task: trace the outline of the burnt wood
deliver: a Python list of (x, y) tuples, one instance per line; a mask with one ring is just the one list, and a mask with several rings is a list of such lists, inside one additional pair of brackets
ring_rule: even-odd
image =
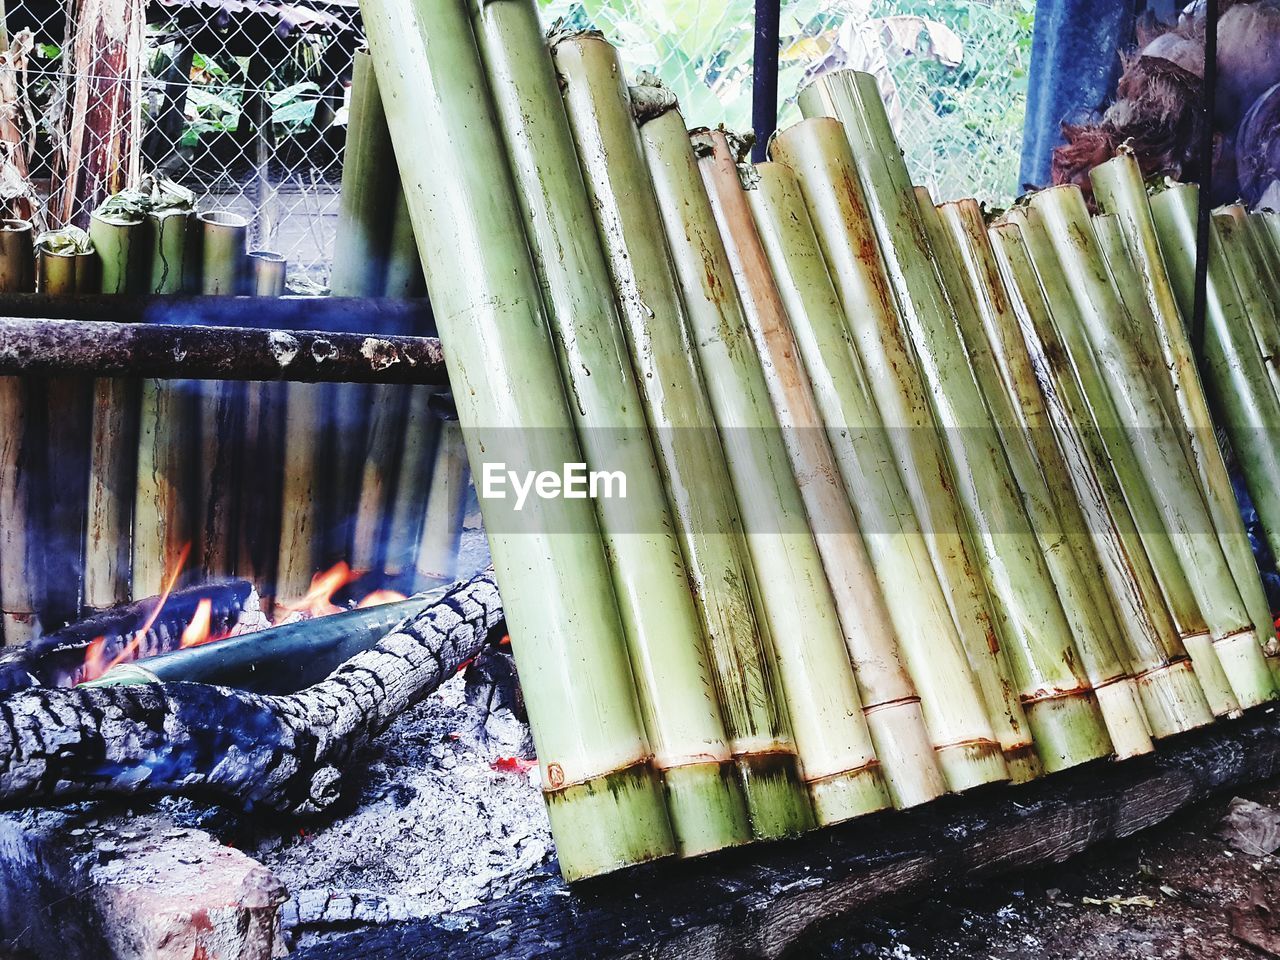
[(425, 610), (398, 626), (371, 649), (355, 655), (322, 681), (292, 695), (269, 696), (196, 683), (150, 684), (112, 687), (28, 688), (0, 700), (0, 808), (27, 807), (106, 797), (181, 795), (248, 809), (304, 814), (320, 812), (340, 798), (344, 776), (354, 757), (403, 712), (439, 686), (482, 650), (504, 615), (492, 568), (449, 590)]
[(509, 897), (437, 919), (367, 930), (295, 952), (294, 960), (407, 960), (447, 956), (452, 960), (633, 957), (696, 960), (776, 960), (809, 956), (805, 941), (828, 925), (895, 900), (925, 896), (932, 888), (977, 882), (999, 874), (1057, 864), (1093, 846), (1153, 826), (1187, 806), (1219, 792), (1280, 774), (1280, 714), (1271, 707), (1161, 743), (1154, 755), (1118, 763), (1101, 761), (1020, 787), (990, 787), (911, 810), (876, 815), (792, 841), (750, 846), (694, 862), (665, 861), (569, 889), (548, 868)]
[[(430, 337), (253, 328), (241, 326), (174, 325), (86, 320), (29, 319), (6, 316), (0, 310), (0, 374), (37, 373), (78, 373), (101, 377), (134, 376), (164, 379), (279, 380), (314, 382), (391, 383), (443, 386), (448, 382), (440, 340)], [(225, 298), (235, 303), (241, 320), (251, 315), (264, 300)]]

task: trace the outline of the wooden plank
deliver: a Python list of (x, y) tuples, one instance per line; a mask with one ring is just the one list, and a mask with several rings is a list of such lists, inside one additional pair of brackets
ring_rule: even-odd
[(1020, 787), (990, 787), (909, 811), (881, 814), (789, 842), (754, 846), (682, 864), (669, 861), (569, 889), (548, 870), (506, 898), (430, 921), (362, 931), (294, 953), (295, 960), (333, 960), (358, 956), (366, 960), (404, 960), (437, 956), (458, 960), (552, 956), (567, 958), (637, 957), (706, 960), (774, 960), (787, 954), (826, 925), (898, 900), (922, 896), (934, 885), (970, 883), (1011, 871), (1057, 864), (1100, 843), (1134, 834), (1213, 794), (1280, 774), (1280, 713), (1268, 706), (1242, 718), (1161, 742), (1157, 754), (1120, 763), (1102, 761)]

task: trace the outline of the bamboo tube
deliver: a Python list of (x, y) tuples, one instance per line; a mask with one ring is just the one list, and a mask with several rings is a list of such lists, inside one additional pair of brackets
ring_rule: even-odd
[(1230, 212), (1231, 208), (1219, 209), (1212, 213), (1223, 258), (1228, 262), (1240, 297), (1240, 304), (1252, 329), (1272, 387), (1280, 394), (1280, 325), (1277, 321), (1276, 309), (1271, 300), (1276, 294), (1268, 286), (1263, 264), (1252, 242), (1252, 237), (1243, 218), (1243, 208), (1236, 205), (1239, 217)]
[(164, 208), (150, 211), (147, 216), (151, 249), (149, 277), (147, 292), (154, 294), (177, 294), (198, 289), (200, 284), (195, 277), (189, 275), (189, 269), (194, 262), (187, 249), (197, 228), (195, 215), (187, 208)]
[(426, 514), (417, 551), (415, 590), (420, 591), (450, 584), (457, 580), (459, 543), (464, 526), (470, 475), (463, 438), (463, 432), (456, 419), (449, 418), (441, 422), (426, 492)]
[(798, 181), (790, 168), (778, 162), (755, 166), (757, 179), (747, 194), (802, 356), (845, 490), (853, 508), (911, 678), (921, 698), (923, 712), (940, 765), (954, 790), (981, 780), (987, 757), (1000, 762), (999, 749), (977, 681), (971, 672), (916, 517), (845, 322), (840, 300), (830, 277)]
[(32, 224), (28, 221), (4, 218), (0, 223), (0, 291), (8, 293), (34, 292), (35, 287), (35, 259)]
[[(917, 693), (899, 654), (896, 633), (835, 461), (768, 256), (754, 222), (733, 149), (724, 130), (693, 132), (691, 139), (755, 347), (808, 520), (833, 599), (854, 671), (866, 721), (895, 808), (925, 804), (948, 790), (937, 764)], [(754, 190), (755, 170), (744, 166), (743, 178)]]
[(427, 292), (405, 193), (399, 183), (397, 170), (397, 184), (390, 222), (386, 275), (382, 294), (388, 297), (404, 298), (421, 297)]
[(148, 231), (144, 218), (123, 213), (107, 214), (95, 212), (90, 219), (89, 234), (98, 257), (100, 292), (108, 294), (141, 293), (146, 287), (150, 266), (147, 247)]
[(1184, 448), (1195, 466), (1218, 539), (1255, 630), (1257, 642), (1270, 657), (1280, 653), (1269, 606), (1227, 470), (1218, 445), (1200, 377), (1160, 253), (1140, 172), (1133, 158), (1124, 154), (1093, 172), (1094, 183), (1105, 184), (1101, 194), (1118, 213), (1094, 217), (1095, 232), (1126, 307), (1141, 326), (1144, 340), (1154, 331), (1170, 376), (1156, 379), (1168, 388), (1166, 408), (1182, 415), (1171, 417), (1184, 440)]
[(251, 270), (250, 295), (260, 297), (279, 297), (284, 295), (287, 265), (287, 261), (284, 255), (273, 251), (255, 250), (247, 254)]
[(207, 576), (227, 576), (234, 570), (237, 555), (234, 503), (240, 469), (238, 461), (243, 454), (245, 384), (233, 381), (198, 381), (190, 384), (198, 404), (200, 504), (195, 514), (199, 525), (197, 540), (199, 544), (198, 566)]
[(285, 407), (284, 400), (286, 383), (253, 381), (245, 384), (243, 407), (244, 440), (239, 464), (241, 472), (237, 482), (238, 503), (235, 516), (237, 527), (237, 545), (236, 574), (253, 582), (263, 598), (264, 611), (270, 612), (273, 597), (280, 594), (276, 586), (276, 571), (279, 555), (283, 477), (283, 460), (286, 442)]
[(246, 241), (248, 222), (242, 215), (220, 211), (209, 211), (198, 215), (201, 232), (201, 292), (205, 295), (238, 295), (244, 292), (246, 276)]
[(1278, 261), (1280, 261), (1280, 212), (1268, 209), (1262, 209), (1250, 215), (1258, 220), (1260, 233), (1265, 233), (1269, 238)]
[(388, 265), (399, 177), (373, 60), (367, 49), (355, 51), (340, 196), (338, 229), (336, 235), (330, 287), (333, 294), (339, 296), (381, 296), (388, 285)]
[(196, 522), (192, 492), (200, 488), (194, 473), (199, 460), (194, 438), (187, 431), (197, 422), (190, 382), (147, 379), (142, 382), (138, 454), (133, 519), (131, 592), (134, 598), (159, 595), (169, 581), (178, 582), (179, 571), (193, 542)]
[(385, 541), (394, 482), (402, 446), (401, 442), (408, 402), (408, 388), (398, 384), (375, 384), (370, 391), (369, 419), (362, 457), (362, 475), (352, 528), (352, 549), (350, 561), (353, 568), (360, 571), (380, 570), (385, 553)]
[(546, 295), (553, 335), (560, 346), (561, 365), (588, 471), (619, 470), (627, 477), (626, 498), (597, 498), (596, 509), (616, 589), (654, 763), (663, 775), (674, 833), (681, 856), (693, 856), (751, 840), (750, 825), (711, 678), (706, 645), (644, 415), (584, 183), (551, 57), (542, 39), (535, 0), (488, 0), (472, 6), (477, 36), (511, 160), (528, 236)]
[(389, 579), (398, 580), (415, 567), (426, 513), (435, 456), (441, 433), (441, 418), (434, 408), (437, 395), (434, 388), (418, 386), (410, 389), (404, 425), (403, 450), (395, 486), (385, 560), (383, 569)]
[(1046, 769), (1052, 771), (1112, 752), (1097, 704), (1080, 670), (1071, 633), (990, 418), (956, 331), (954, 309), (945, 295), (913, 190), (872, 76), (849, 71), (822, 76), (801, 94), (805, 112), (834, 111), (843, 121), (866, 202), (866, 217), (875, 229), (891, 284), (898, 294), (902, 326), (914, 346), (917, 365), (931, 392), (932, 406), (952, 465), (955, 490), (973, 534), (980, 569), (992, 599), (992, 607), (1037, 751)]
[(102, 610), (130, 601), (130, 564), (132, 529), (133, 488), (136, 481), (136, 459), (138, 448), (139, 381), (123, 378), (101, 378), (94, 381), (90, 433), (90, 455), (84, 575), (84, 597), (86, 606), (92, 610)]
[(1134, 484), (1145, 479), (1156, 503), (1162, 523), (1210, 631), (1215, 651), (1240, 706), (1245, 708), (1276, 698), (1277, 692), (1242, 599), (1224, 555), (1197, 480), (1151, 373), (1157, 360), (1143, 350), (1134, 323), (1120, 301), (1078, 188), (1060, 187), (1033, 196), (1031, 205), (1043, 219), (1050, 242), (1055, 248), (1112, 400), (1121, 416), (1119, 423), (1141, 465), (1142, 477), (1133, 477)]
[(283, 385), (284, 431), (280, 521), (274, 597), (276, 601), (295, 600), (305, 596), (313, 575), (321, 566), (320, 548), (322, 520), (319, 509), (321, 480), (324, 468), (323, 450), (316, 433), (316, 426), (322, 422), (324, 414), (325, 384), (291, 383)]
[(699, 360), (706, 378), (712, 410), (724, 442), (730, 480), (737, 496), (795, 738), (804, 779), (808, 783), (819, 825), (835, 823), (888, 806), (889, 801), (866, 723), (832, 595), (770, 402), (765, 378), (746, 327), (745, 316), (682, 118), (670, 93), (646, 78), (631, 91), (643, 146)]
[[(404, 185), (442, 339), (450, 343), (448, 362), (459, 412), (471, 462), (483, 470), (491, 451), (501, 451), (507, 469), (525, 476), (582, 462), (545, 315), (500, 137), (463, 0), (365, 0), (362, 9), (397, 155), (413, 163)], [(561, 870), (567, 879), (582, 878), (673, 853), (674, 843), (659, 781), (651, 765), (615, 597), (598, 526), (590, 504), (578, 499), (539, 499), (528, 512), (514, 511), (509, 500), (485, 496), (481, 504), (534, 734)]]
[[(851, 333), (885, 426), (901, 478), (905, 482), (956, 628), (962, 639), (1006, 763), (985, 755), (980, 746), (969, 759), (977, 776), (968, 786), (1006, 777), (1020, 783), (1042, 772), (1023, 710), (1009, 677), (1010, 671), (989, 613), (987, 593), (975, 566), (966, 523), (961, 514), (923, 384), (915, 368), (879, 256), (869, 256), (876, 243), (844, 130), (838, 122), (823, 118), (803, 121), (778, 134), (771, 147), (773, 156), (795, 170)], [(954, 791), (964, 772), (963, 768), (946, 772)]]
[(40, 250), (37, 259), (37, 289), (43, 294), (55, 296), (71, 295), (77, 292), (78, 286), (76, 277), (79, 254), (73, 253), (61, 253), (50, 250)]
[(1213, 717), (1166, 604), (1092, 411), (1085, 386), (1099, 387), (1099, 376), (1090, 364), (1076, 368), (1058, 332), (1058, 321), (1075, 326), (1074, 307), (1056, 263), (1037, 224), (1023, 221), (994, 226), (990, 231), (997, 260), (1013, 299), (1022, 336), (1056, 437), (1062, 449), (1072, 485), (1113, 601), (1130, 665), (1154, 736), (1160, 739), (1210, 722)]
[(1062, 604), (1086, 678), (1094, 690), (1118, 759), (1150, 752), (1154, 746), (1126, 658), (1122, 658), (1115, 645), (1119, 632), (1108, 598), (1095, 592), (1096, 559), (1091, 553), (1079, 557), (1080, 541), (1073, 542), (1069, 526), (1078, 521), (1078, 513), (1061, 508), (1062, 494), (1069, 489), (1069, 474), (1052, 436), (1029, 359), (1022, 344), (977, 201), (965, 199), (935, 208), (927, 192), (917, 188), (926, 227), (960, 322), (960, 328), (977, 381), (981, 385), (1034, 532)]
[(680, 540), (686, 568), (707, 642), (716, 690), (755, 835), (762, 839), (793, 835), (813, 826), (812, 810), (797, 769), (795, 744), (787, 724), (766, 619), (758, 615), (753, 600), (759, 596), (738, 508), (725, 478), (728, 470), (663, 236), (663, 225), (632, 116), (629, 95), (615, 48), (594, 35), (560, 35), (553, 43), (553, 53), (597, 228), (620, 308), (622, 325)]
[[(27, 431), (28, 402), (26, 386), (22, 377), (0, 376), (0, 621), (5, 645), (23, 645), (39, 634), (40, 626), (36, 606), (29, 509)], [(25, 221), (3, 219), (0, 223), (0, 292), (29, 292), (34, 289), (35, 272), (32, 224)]]

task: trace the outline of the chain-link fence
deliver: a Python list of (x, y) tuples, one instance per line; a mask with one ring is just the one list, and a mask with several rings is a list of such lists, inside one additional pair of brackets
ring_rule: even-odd
[[(362, 43), (356, 0), (46, 0), (10, 0), (7, 18), (10, 37), (29, 29), (23, 102), (29, 128), (28, 171), (45, 218), (52, 225), (86, 219), (102, 191), (67, 189), (67, 169), (90, 168), (97, 152), (130, 151), (130, 175), (157, 171), (193, 189), (204, 208), (238, 212), (250, 219), (252, 244), (284, 253), (293, 273), (326, 283), (336, 222), (345, 122), (345, 98), (354, 50)], [(783, 0), (779, 81), (781, 126), (798, 119), (793, 94), (809, 70), (843, 64), (878, 74), (913, 175), (940, 199), (972, 195), (998, 203), (1015, 195), (1034, 0)], [(738, 129), (750, 126), (754, 0), (538, 0), (545, 19), (600, 29), (621, 48), (627, 68), (653, 70), (675, 89), (690, 124), (723, 122)], [(116, 44), (116, 62), (106, 64), (85, 54), (86, 13), (98, 9), (100, 26), (131, 10), (138, 21), (136, 38), (105, 37)], [(98, 104), (115, 105), (114, 97), (130, 102), (123, 129), (88, 126), (83, 146), (69, 142)]]

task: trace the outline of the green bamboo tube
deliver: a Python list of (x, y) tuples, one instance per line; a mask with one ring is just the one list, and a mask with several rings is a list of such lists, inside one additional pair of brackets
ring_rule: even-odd
[(244, 384), (234, 381), (200, 381), (189, 384), (195, 393), (200, 442), (199, 453), (199, 507), (196, 511), (198, 553), (193, 554), (205, 576), (228, 576), (234, 571), (237, 555), (234, 503), (240, 469), (237, 459), (244, 454), (243, 440), (245, 429)]
[(236, 513), (236, 575), (250, 580), (257, 588), (262, 598), (263, 609), (269, 614), (276, 594), (276, 570), (279, 557), (284, 457), (287, 433), (284, 398), (287, 384), (280, 382), (251, 381), (245, 384), (243, 398), (243, 452), (239, 459), (240, 475), (236, 484), (238, 499)]
[(142, 382), (138, 453), (133, 516), (131, 593), (134, 599), (159, 595), (170, 581), (176, 581), (195, 540), (194, 490), (199, 489), (194, 472), (198, 457), (195, 438), (189, 434), (190, 427), (198, 422), (189, 383), (148, 378)]
[(1218, 243), (1236, 281), (1241, 305), (1250, 324), (1272, 386), (1280, 393), (1280, 326), (1277, 322), (1276, 309), (1272, 302), (1275, 292), (1269, 288), (1264, 266), (1252, 241), (1252, 236), (1243, 218), (1243, 208), (1236, 205), (1239, 217), (1230, 212), (1230, 208), (1216, 210), (1211, 214), (1217, 226)]
[[(927, 802), (947, 792), (945, 780), (937, 764), (918, 695), (899, 654), (897, 636), (832, 452), (809, 378), (803, 366), (781, 294), (740, 179), (738, 163), (725, 131), (694, 131), (691, 140), (766, 383), (792, 469), (837, 612), (875, 752), (895, 807), (904, 808)], [(742, 176), (754, 189), (755, 169), (744, 166)]]
[[(398, 580), (414, 568), (425, 517), (436, 448), (440, 440), (441, 418), (432, 407), (437, 390), (424, 386), (410, 387), (403, 431), (403, 448), (395, 484), (383, 570), (389, 579)], [(465, 450), (461, 458), (465, 463)]]
[(755, 166), (756, 179), (747, 194), (803, 359), (843, 484), (867, 550), (908, 671), (921, 700), (924, 717), (941, 767), (954, 789), (983, 780), (989, 757), (1000, 763), (1000, 752), (977, 681), (973, 676), (926, 546), (851, 338), (795, 173), (782, 163), (763, 163)]
[(390, 514), (392, 493), (401, 450), (401, 442), (408, 402), (408, 388), (400, 384), (374, 384), (369, 396), (369, 412), (364, 447), (361, 453), (362, 471), (352, 530), (352, 546), (350, 562), (354, 570), (379, 570), (385, 554), (385, 540)]
[(389, 130), (372, 58), (366, 49), (355, 52), (339, 205), (330, 288), (335, 296), (381, 296), (387, 288), (389, 255), (391, 248), (397, 185), (399, 178)]
[(1124, 461), (1113, 464), (1089, 403), (1088, 392), (1098, 393), (1102, 383), (1096, 369), (1088, 363), (1077, 369), (1058, 331), (1057, 319), (1078, 329), (1073, 304), (1051, 250), (1038, 225), (1019, 218), (989, 231), (1000, 268), (1014, 303), (1021, 332), (1055, 436), (1062, 449), (1075, 496), (1098, 557), (1122, 633), (1121, 638), (1154, 736), (1160, 739), (1211, 722), (1213, 716), (1166, 603), (1115, 471)]
[(629, 96), (616, 49), (595, 35), (560, 35), (553, 43), (553, 54), (596, 225), (620, 309), (621, 321), (682, 549), (687, 572), (705, 636), (718, 698), (755, 836), (766, 839), (796, 834), (814, 825), (811, 806), (797, 769), (796, 747), (787, 724), (766, 620), (757, 614), (753, 598), (759, 596), (737, 505), (725, 480), (728, 470), (663, 236), (663, 224), (632, 115)]
[(835, 823), (885, 807), (890, 803), (862, 709), (835, 605), (770, 400), (765, 378), (751, 341), (731, 270), (682, 120), (669, 90), (644, 81), (631, 91), (640, 134), (699, 361), (705, 376), (714, 417), (724, 441), (729, 476), (737, 496), (767, 620), (804, 778), (809, 785), (818, 824)]
[[(450, 344), (447, 362), (471, 463), (483, 471), (490, 451), (501, 451), (507, 469), (524, 476), (582, 461), (559, 370), (499, 132), (463, 0), (365, 0), (362, 7), (396, 153), (414, 165), (403, 178), (441, 338)], [(534, 733), (561, 871), (572, 880), (671, 854), (675, 846), (659, 780), (651, 766), (615, 594), (592, 505), (581, 499), (540, 499), (531, 510), (516, 512), (510, 499), (484, 497), (481, 504)]]
[(415, 589), (421, 591), (454, 583), (458, 576), (458, 550), (464, 526), (470, 476), (462, 430), (456, 419), (447, 419), (441, 424), (426, 491), (426, 512), (415, 563), (416, 578)]
[(248, 222), (242, 215), (221, 211), (209, 211), (198, 215), (201, 233), (201, 292), (205, 295), (239, 295), (245, 291), (247, 259), (246, 242)]
[(108, 294), (131, 294), (143, 292), (146, 288), (150, 267), (147, 226), (145, 220), (139, 217), (95, 213), (90, 217), (89, 234), (98, 257), (100, 292)]
[(1265, 209), (1251, 213), (1251, 218), (1256, 218), (1260, 235), (1265, 234), (1269, 239), (1277, 261), (1280, 265), (1280, 212)]
[(261, 297), (279, 297), (284, 295), (287, 267), (287, 261), (284, 255), (274, 251), (256, 250), (248, 253), (251, 277), (250, 290), (251, 295)]
[[(1215, 715), (1233, 715), (1241, 709), (1212, 646), (1214, 641), (1165, 524), (1161, 510), (1111, 392), (1086, 332), (1080, 310), (1071, 299), (1057, 308), (1059, 336), (1083, 380), (1087, 401), (1097, 422), (1110, 458), (1115, 462), (1118, 479), (1143, 550), (1149, 560), (1178, 635), (1194, 663), (1197, 678)], [(1064, 270), (1037, 210), (1018, 208), (1007, 215), (1022, 223), (1041, 278), (1051, 272), (1061, 292), (1071, 297)]]
[(1070, 528), (1079, 521), (1078, 512), (1061, 509), (1061, 494), (1070, 488), (1068, 471), (1052, 436), (1029, 358), (1025, 352), (986, 230), (983, 215), (976, 200), (963, 200), (934, 207), (927, 192), (917, 187), (923, 217), (958, 318), (972, 368), (982, 388), (1031, 523), (1063, 607), (1086, 678), (1094, 691), (1118, 759), (1150, 752), (1154, 747), (1127, 660), (1116, 649), (1119, 630), (1107, 597), (1096, 592), (1097, 559), (1090, 554), (1078, 557), (1079, 543), (1072, 543)]
[(1100, 196), (1116, 213), (1094, 217), (1095, 231), (1127, 310), (1141, 324), (1144, 341), (1154, 330), (1169, 377), (1156, 377), (1168, 390), (1166, 408), (1182, 415), (1172, 417), (1196, 471), (1220, 544), (1253, 624), (1259, 645), (1272, 656), (1280, 653), (1270, 610), (1227, 470), (1217, 442), (1201, 380), (1161, 254), (1140, 172), (1132, 156), (1123, 154), (1094, 170), (1092, 177)]
[(154, 294), (178, 294), (196, 289), (201, 285), (187, 273), (194, 261), (188, 254), (187, 248), (197, 227), (195, 215), (189, 210), (168, 208), (154, 211), (147, 215), (150, 249), (150, 260), (148, 292)]
[(75, 253), (61, 253), (50, 250), (39, 250), (37, 257), (37, 289), (43, 294), (55, 296), (72, 295), (78, 291), (77, 271), (80, 255)]
[(23, 220), (3, 219), (0, 223), (0, 292), (34, 292), (36, 280), (32, 223)]
[[(5, 646), (24, 645), (40, 634), (40, 625), (36, 607), (35, 586), (37, 578), (33, 575), (31, 533), (29, 512), (26, 414), (28, 403), (23, 379), (15, 376), (0, 377), (0, 627)], [(0, 231), (0, 285), (20, 278), (22, 266), (13, 262), (21, 253), (13, 253), (12, 238)]]
[(1163, 527), (1187, 578), (1192, 592), (1210, 630), (1214, 650), (1240, 706), (1245, 708), (1276, 698), (1277, 691), (1255, 636), (1255, 631), (1221, 547), (1211, 517), (1169, 411), (1165, 408), (1151, 372), (1159, 361), (1144, 350), (1133, 321), (1120, 300), (1096, 238), (1079, 188), (1059, 187), (1034, 195), (1030, 204), (1043, 218), (1048, 236), (1057, 253), (1112, 400), (1120, 414), (1119, 425), (1128, 438), (1159, 511)]
[(1047, 771), (1052, 771), (1112, 753), (1098, 705), (1079, 667), (1070, 630), (982, 396), (958, 336), (954, 309), (945, 294), (910, 180), (872, 76), (844, 70), (821, 77), (800, 95), (804, 113), (835, 112), (843, 121), (866, 202), (867, 218), (875, 228), (891, 285), (898, 294), (902, 325), (914, 347), (917, 366), (929, 387), (935, 416), (952, 465), (956, 493), (971, 528), (980, 568), (993, 602), (992, 606), (1036, 749)]
[(399, 183), (397, 171), (397, 186), (391, 214), (386, 273), (382, 295), (397, 298), (422, 297), (427, 292), (405, 193)]
[(596, 510), (611, 568), (654, 764), (663, 775), (673, 830), (681, 856), (693, 856), (749, 841), (752, 835), (711, 679), (705, 642), (641, 404), (602, 251), (593, 231), (593, 218), (550, 54), (542, 38), (535, 0), (485, 0), (472, 6), (476, 33), (509, 154), (526, 230), (543, 288), (577, 430), (588, 470), (621, 471), (627, 479), (626, 498), (597, 498)]
[(1280, 288), (1280, 252), (1273, 242), (1263, 216), (1257, 213), (1248, 213), (1242, 204), (1232, 204), (1219, 208), (1215, 213), (1228, 214), (1239, 222), (1246, 235), (1246, 243), (1252, 251), (1260, 272), (1266, 294), (1273, 297)]
[(319, 507), (320, 487), (325, 468), (322, 444), (318, 442), (317, 425), (323, 422), (326, 392), (324, 384), (290, 382), (284, 385), (283, 395), (285, 432), (284, 436), (280, 518), (274, 596), (276, 602), (297, 600), (306, 594), (313, 576), (321, 567), (320, 548), (323, 530)]
[(137, 380), (122, 378), (99, 378), (94, 381), (90, 433), (90, 457), (84, 573), (84, 596), (86, 606), (92, 610), (103, 610), (129, 601), (133, 495), (138, 445), (138, 420), (139, 384)]
[[(978, 778), (966, 786), (1009, 777), (1017, 783), (1042, 772), (989, 610), (987, 594), (974, 561), (968, 530), (953, 492), (953, 485), (923, 383), (915, 369), (880, 258), (869, 254), (877, 248), (848, 143), (839, 122), (823, 118), (803, 121), (778, 134), (771, 153), (795, 171), (854, 342), (883, 421), (901, 478), (905, 483), (951, 613), (979, 685), (1005, 762), (986, 754), (980, 743), (969, 759)], [(955, 791), (966, 768), (946, 771)]]

